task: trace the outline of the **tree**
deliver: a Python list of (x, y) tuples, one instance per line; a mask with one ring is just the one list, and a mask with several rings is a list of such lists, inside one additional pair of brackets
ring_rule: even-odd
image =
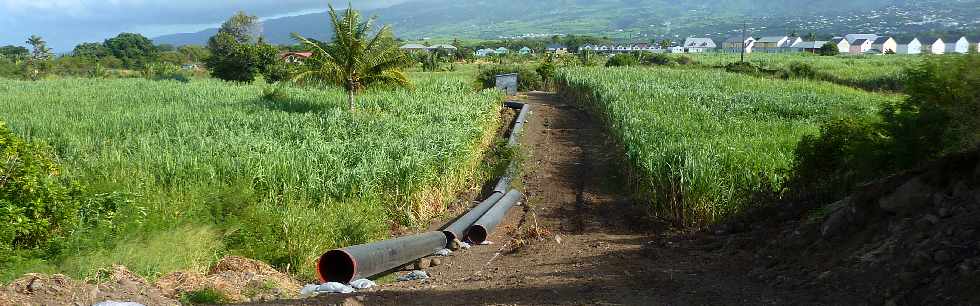
[(30, 55), (30, 50), (24, 47), (18, 46), (9, 45), (0, 47), (0, 57), (4, 57), (10, 59), (16, 60), (25, 58)]
[(328, 10), (334, 33), (334, 40), (328, 44), (305, 38), (297, 34), (293, 34), (294, 38), (312, 51), (314, 55), (302, 65), (304, 69), (294, 77), (293, 81), (301, 84), (325, 82), (341, 86), (348, 92), (348, 102), (351, 110), (355, 110), (355, 95), (367, 87), (377, 84), (388, 84), (406, 87), (412, 86), (402, 68), (412, 65), (412, 59), (395, 45), (391, 29), (388, 25), (382, 26), (372, 37), (371, 32), (376, 18), (371, 18), (364, 22), (360, 22), (360, 14), (351, 8), (347, 8), (342, 19), (331, 5)]
[(818, 51), (819, 54), (823, 56), (835, 56), (839, 54), (840, 52), (838, 46), (832, 42), (828, 42), (823, 45), (822, 45)]
[(807, 36), (806, 34), (806, 39), (809, 41), (815, 41), (817, 36), (816, 37), (816, 33), (812, 32), (808, 32)]
[(51, 55), (51, 49), (46, 46), (46, 42), (40, 37), (36, 35), (33, 35), (25, 42), (33, 47), (32, 56), (33, 60), (37, 61), (46, 60), (50, 59)]
[(660, 41), (659, 45), (661, 48), (662, 49), (668, 49), (672, 45), (672, 41), (669, 39), (664, 39)]
[(75, 56), (97, 58), (102, 58), (107, 56), (111, 54), (110, 50), (102, 44), (98, 43), (83, 43), (76, 46), (73, 50), (72, 55)]
[(167, 63), (175, 65), (181, 65), (188, 62), (187, 57), (180, 53), (175, 51), (168, 51), (166, 52), (162, 52), (158, 57), (158, 61)]
[(259, 37), (262, 31), (262, 27), (257, 16), (249, 15), (243, 11), (239, 11), (225, 22), (219, 27), (219, 32), (229, 34), (238, 42), (244, 44), (252, 43), (254, 38)]
[(201, 46), (195, 45), (186, 45), (178, 48), (177, 52), (181, 53), (187, 60), (193, 63), (203, 62), (207, 58), (210, 56), (210, 51), (206, 48)]
[(157, 48), (153, 44), (151, 40), (139, 34), (131, 33), (122, 33), (115, 37), (108, 39), (104, 42), (105, 47), (116, 57), (123, 61), (123, 65), (128, 68), (140, 68), (155, 60), (158, 54)]

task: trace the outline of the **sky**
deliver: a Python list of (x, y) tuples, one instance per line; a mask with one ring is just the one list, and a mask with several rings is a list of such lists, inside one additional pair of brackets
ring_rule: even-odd
[[(135, 32), (151, 38), (167, 34), (195, 32), (218, 25), (239, 10), (267, 19), (321, 11), (325, 11), (329, 2), (339, 8), (347, 6), (347, 0), (0, 0), (0, 45), (22, 45), (32, 33), (41, 36), (56, 53), (70, 52), (77, 44), (84, 42), (99, 42), (123, 32)], [(356, 9), (369, 9), (388, 6), (412, 0), (350, 0)]]

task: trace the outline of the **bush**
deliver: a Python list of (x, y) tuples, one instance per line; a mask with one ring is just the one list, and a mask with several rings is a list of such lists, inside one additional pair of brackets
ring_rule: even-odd
[(263, 77), (267, 83), (276, 83), (288, 80), (292, 77), (293, 73), (288, 64), (281, 62), (277, 62), (266, 67), (262, 72)]
[(51, 240), (71, 230), (77, 222), (79, 204), (72, 199), (72, 195), (77, 189), (61, 176), (62, 172), (56, 158), (49, 148), (43, 145), (28, 143), (16, 135), (0, 120), (0, 161), (4, 161), (0, 166), (0, 225), (0, 249), (29, 249), (43, 246)]
[(658, 53), (647, 57), (643, 60), (644, 64), (651, 65), (669, 65), (673, 63), (673, 61), (667, 54)]
[(180, 301), (182, 304), (193, 305), (205, 304), (210, 305), (220, 304), (229, 302), (229, 300), (223, 293), (212, 288), (207, 288), (199, 290), (187, 292), (182, 295)]
[(632, 54), (617, 54), (610, 58), (608, 62), (606, 63), (606, 67), (617, 67), (636, 66), (641, 64), (637, 56)]
[(734, 62), (725, 66), (727, 72), (755, 75), (761, 72), (760, 67), (750, 62)]
[(828, 42), (821, 46), (822, 47), (818, 50), (818, 54), (822, 56), (834, 56), (839, 55), (840, 52), (838, 46), (832, 42)]
[(823, 125), (819, 135), (805, 137), (797, 146), (792, 184), (799, 192), (812, 193), (807, 196), (827, 196), (839, 198), (850, 192), (852, 187), (861, 182), (889, 173), (915, 167), (946, 154), (975, 148), (980, 142), (980, 73), (974, 69), (980, 65), (980, 56), (969, 55), (961, 57), (944, 57), (930, 58), (917, 67), (908, 70), (906, 82), (908, 98), (903, 102), (887, 106), (880, 112), (881, 122), (871, 122), (866, 119), (845, 119), (833, 121)]
[(676, 63), (680, 65), (691, 65), (695, 63), (695, 61), (690, 57), (686, 55), (682, 55), (677, 58)]
[(482, 88), (495, 88), (497, 75), (514, 73), (518, 73), (518, 91), (529, 91), (542, 89), (543, 83), (541, 76), (538, 72), (527, 66), (523, 65), (495, 65), (481, 70), (478, 76), (477, 81)]
[(791, 62), (781, 73), (782, 78), (816, 79), (822, 79), (823, 74), (818, 71), (811, 65), (803, 62)]
[(187, 73), (183, 72), (179, 66), (168, 63), (154, 63), (150, 64), (147, 64), (141, 73), (144, 78), (157, 81), (168, 80), (172, 80), (184, 83), (189, 82), (190, 78)]

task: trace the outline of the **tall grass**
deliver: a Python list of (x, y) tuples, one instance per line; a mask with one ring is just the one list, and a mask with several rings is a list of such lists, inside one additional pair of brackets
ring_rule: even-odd
[[(746, 55), (746, 60), (755, 64), (767, 70), (784, 70), (794, 63), (806, 63), (817, 71), (828, 75), (827, 80), (838, 84), (870, 90), (887, 90), (894, 91), (901, 90), (904, 70), (920, 62), (929, 56), (921, 55), (854, 55), (822, 56), (806, 53), (781, 53), (777, 54), (754, 53)], [(694, 60), (701, 64), (716, 67), (721, 67), (740, 60), (740, 54), (724, 53), (705, 53), (703, 54), (691, 54)]]
[(820, 122), (835, 117), (872, 114), (884, 103), (895, 98), (870, 93), (824, 82), (771, 80), (713, 70), (680, 70), (664, 68), (577, 68), (561, 70), (558, 74), (560, 93), (563, 97), (589, 106), (606, 121), (612, 133), (625, 147), (627, 160), (635, 167), (633, 175), (642, 195), (646, 195), (659, 215), (690, 225), (716, 221), (751, 205), (751, 195), (756, 192), (778, 192), (793, 161), (793, 150), (803, 135), (815, 132)]
[[(359, 111), (348, 112), (342, 89), (305, 90), (233, 84), (210, 80), (181, 83), (170, 81), (69, 79), (35, 82), (0, 80), (0, 116), (21, 136), (53, 145), (62, 160), (67, 176), (82, 182), (92, 204), (82, 212), (103, 215), (100, 222), (78, 230), (66, 239), (60, 253), (40, 262), (28, 258), (21, 270), (70, 270), (82, 275), (109, 263), (125, 264), (145, 275), (202, 266), (201, 262), (222, 254), (236, 254), (261, 259), (306, 276), (312, 275), (312, 259), (327, 249), (384, 238), (392, 226), (421, 226), (444, 209), (444, 204), (469, 182), (496, 129), (501, 96), (493, 91), (473, 91), (472, 79), (451, 74), (415, 74), (416, 89), (372, 90), (358, 97)], [(174, 257), (161, 264), (140, 259), (154, 252)], [(7, 269), (4, 278), (15, 276), (17, 269)], [(160, 239), (171, 234), (189, 239)]]

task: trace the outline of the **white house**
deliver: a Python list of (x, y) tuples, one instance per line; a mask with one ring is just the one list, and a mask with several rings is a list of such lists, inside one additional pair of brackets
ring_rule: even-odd
[(501, 55), (507, 54), (511, 51), (510, 50), (504, 47), (500, 47), (495, 50), (495, 52), (496, 54)]
[(878, 34), (848, 34), (843, 37), (849, 40), (847, 41), (853, 45), (856, 40), (860, 39), (864, 39), (872, 42), (878, 38)]
[(526, 47), (522, 47), (519, 51), (519, 54), (526, 55), (533, 54), (534, 52), (533, 50), (528, 47), (524, 46)]
[(928, 37), (920, 40), (922, 47), (922, 53), (933, 54), (944, 54), (946, 48), (945, 44), (941, 38), (935, 37)]
[(815, 53), (819, 53), (821, 48), (829, 41), (804, 41), (794, 45), (793, 48), (800, 52)]
[(756, 41), (753, 37), (746, 37), (736, 36), (726, 39), (722, 44), (722, 52), (739, 53), (745, 52), (746, 53), (751, 53)]
[(850, 50), (849, 53), (854, 54), (863, 54), (871, 49), (872, 41), (867, 39), (860, 38), (851, 42)]
[(685, 50), (684, 47), (676, 46), (674, 47), (672, 47), (668, 48), (668, 52), (671, 53), (684, 53)]
[(969, 43), (966, 37), (960, 37), (954, 41), (951, 38), (950, 42), (945, 43), (945, 53), (959, 53), (964, 54), (969, 51)]
[(872, 43), (870, 50), (874, 50), (877, 53), (897, 53), (897, 43), (892, 37), (880, 36), (875, 39)]
[(835, 37), (830, 41), (833, 42), (837, 47), (839, 52), (842, 53), (849, 53), (850, 51), (850, 42), (844, 37)]
[(914, 38), (907, 43), (903, 44), (897, 44), (897, 48), (896, 52), (899, 54), (920, 54), (922, 50), (922, 45), (918, 38)]
[(687, 37), (683, 45), (688, 53), (701, 53), (711, 51), (718, 47), (713, 40), (709, 38), (705, 38)]
[(476, 56), (480, 57), (484, 57), (496, 54), (496, 52), (494, 49), (484, 48), (486, 49), (481, 49), (476, 51)]

